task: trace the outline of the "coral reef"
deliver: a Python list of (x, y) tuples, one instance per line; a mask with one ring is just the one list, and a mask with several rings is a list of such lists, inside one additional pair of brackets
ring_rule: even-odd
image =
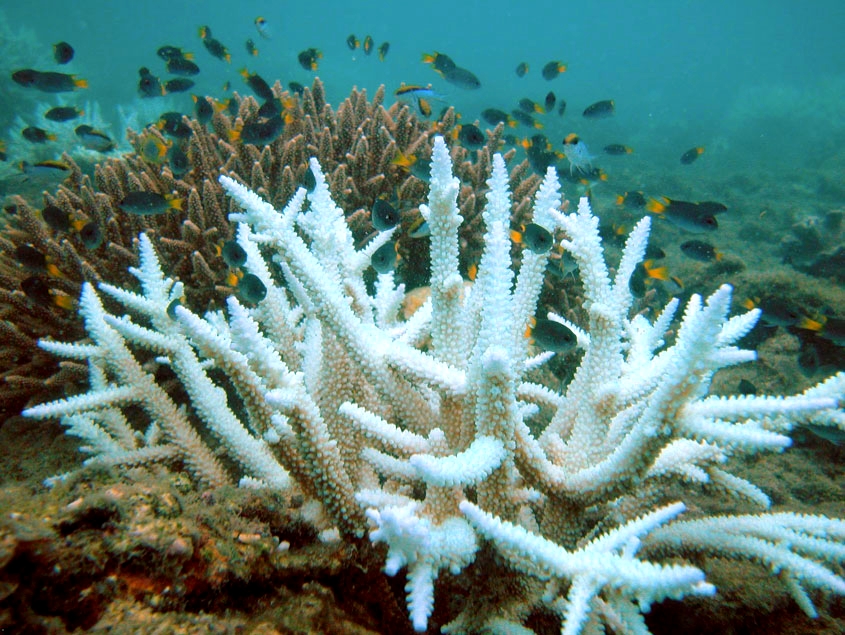
[[(127, 135), (137, 152), (106, 160), (93, 169), (93, 178), (66, 153), (63, 157), (71, 174), (55, 192), (44, 192), (44, 205), (58, 207), (74, 222), (66, 231), (55, 230), (44, 222), (36, 204), (14, 196), (2, 222), (6, 224), (0, 244), (0, 328), (4, 334), (0, 356), (6, 363), (0, 387), (0, 409), (12, 416), (35, 394), (74, 392), (81, 368), (67, 361), (60, 369), (34, 345), (39, 337), (74, 339), (83, 333), (75, 312), (67, 310), (68, 298), (78, 298), (82, 282), (130, 284), (127, 268), (137, 264), (135, 248), (140, 231), (155, 238), (164, 269), (186, 283), (186, 305), (199, 312), (223, 306), (226, 297), (237, 291), (237, 278), (221, 257), (221, 245), (233, 235), (226, 215), (230, 205), (216, 179), (222, 171), (236, 175), (272, 201), (281, 204), (305, 181), (309, 156), (317, 156), (329, 176), (331, 192), (349, 212), (349, 222), (358, 241), (372, 233), (369, 212), (377, 196), (394, 198), (402, 215), (403, 233), (419, 217), (415, 201), (421, 200), (426, 184), (393, 162), (398, 155), (423, 159), (431, 154), (431, 129), (405, 105), (397, 103), (385, 109), (383, 88), (369, 101), (365, 91), (355, 91), (335, 110), (325, 102), (323, 86), (318, 79), (300, 96), (292, 96), (276, 84), (274, 92), (285, 106), (288, 123), (279, 138), (264, 146), (231, 140), (232, 132), (257, 115), (259, 105), (252, 97), (235, 98), (236, 113), (215, 112), (210, 131), (196, 120), (184, 119), (190, 134), (187, 144), (189, 171), (177, 176), (165, 158), (148, 160), (142, 146), (150, 137), (163, 144), (169, 142), (155, 125)], [(480, 256), (480, 214), (484, 184), (502, 129), (494, 131), (485, 147), (471, 153), (456, 144), (451, 151), (463, 183), (458, 201), (469, 222), (461, 231), (467, 257), (463, 271)], [(153, 192), (182, 199), (186, 214), (139, 216), (126, 213), (119, 206), (127, 192)], [(405, 238), (399, 242), (402, 275), (420, 285), (426, 282), (425, 240)], [(515, 190), (514, 219), (523, 218), (539, 181), (525, 162), (515, 167), (510, 183)], [(16, 250), (22, 246), (35, 247), (52, 266), (48, 271), (33, 271), (22, 266)], [(102, 238), (101, 245), (88, 246), (80, 229), (93, 223)], [(27, 296), (21, 283), (34, 276), (43, 292), (37, 297)], [(436, 128), (448, 133), (454, 127), (454, 111), (448, 111)]]
[(212, 491), (234, 481), (304, 501), (302, 514), (326, 540), (359, 544), (368, 528), (372, 544), (386, 547), (385, 573), (407, 569), (406, 602), (414, 630), (427, 630), (435, 610), (435, 582), (469, 572), (474, 562), (495, 553), (489, 572), (439, 623), (450, 633), (521, 629), (538, 610), (557, 620), (563, 633), (648, 632), (643, 614), (662, 599), (712, 595), (715, 590), (695, 563), (700, 555), (752, 560), (771, 568), (806, 615), (815, 616), (818, 592), (845, 594), (845, 581), (834, 572), (843, 557), (844, 521), (786, 512), (689, 515), (677, 496), (687, 488), (725, 494), (757, 512), (772, 503), (760, 488), (728, 468), (729, 461), (789, 446), (789, 432), (800, 423), (844, 429), (842, 372), (795, 397), (707, 395), (714, 372), (755, 358), (734, 344), (754, 327), (759, 310), (729, 318), (731, 289), (723, 285), (706, 300), (693, 294), (678, 325), (669, 331), (680, 303), (673, 298), (653, 322), (633, 313), (629, 279), (645, 253), (650, 221), (642, 219), (630, 235), (612, 280), (605, 260), (597, 223), (585, 198), (571, 214), (563, 214), (556, 173), (550, 168), (534, 199), (530, 222), (550, 235), (563, 231), (562, 247), (576, 260), (584, 287), (586, 322), (582, 328), (552, 313), (547, 318), (565, 329), (583, 354), (572, 381), (559, 393), (529, 378), (552, 354), (535, 350), (525, 335), (535, 313), (549, 254), (541, 247), (523, 250), (517, 275), (511, 260), (512, 197), (504, 157), (494, 154), (485, 192), (483, 252), (474, 284), (468, 288), (461, 274), (461, 185), (442, 137), (433, 142), (429, 202), (418, 206), (431, 231), (431, 297), (405, 322), (397, 318), (404, 291), (391, 272), (379, 273), (372, 296), (363, 278), (374, 253), (394, 238), (396, 228), (377, 234), (360, 249), (336, 198), (353, 207), (362, 185), (309, 160), (315, 186), (293, 190), (299, 175), (280, 176), (291, 197), (279, 212), (259, 152), (248, 180), (239, 169), (219, 181), (243, 212), (230, 214), (238, 243), (248, 255), (243, 269), (259, 280), (265, 294), (251, 303), (227, 296), (224, 308), (201, 315), (182, 299), (191, 284), (164, 274), (157, 252), (169, 246), (152, 233), (140, 235), (138, 264), (129, 271), (140, 283), (140, 293), (107, 282), (83, 284), (79, 307), (90, 340), (77, 343), (41, 341), (43, 349), (89, 366), (90, 391), (26, 409), (26, 417), (60, 418), (70, 433), (84, 440), (88, 466), (183, 466), (199, 486)]

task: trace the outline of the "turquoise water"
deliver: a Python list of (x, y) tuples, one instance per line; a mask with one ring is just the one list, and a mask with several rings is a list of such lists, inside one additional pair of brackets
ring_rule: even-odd
[[(339, 103), (353, 85), (374, 89), (383, 82), (391, 92), (402, 83), (431, 84), (470, 121), (491, 105), (510, 111), (523, 96), (540, 102), (550, 89), (569, 103), (565, 117), (548, 122), (544, 132), (557, 144), (568, 132), (576, 132), (593, 148), (616, 142), (634, 146), (638, 160), (653, 168), (676, 168), (680, 154), (691, 146), (707, 146), (707, 170), (726, 164), (735, 170), (750, 164), (774, 168), (842, 161), (841, 149), (845, 140), (845, 54), (840, 41), (845, 28), (845, 4), (838, 2), (603, 2), (599, 3), (413, 2), (125, 2), (39, 0), (2, 7), (11, 25), (32, 28), (46, 50), (31, 52), (35, 61), (49, 58), (51, 43), (64, 39), (76, 47), (76, 58), (69, 67), (91, 82), (85, 97), (99, 101), (105, 117), (119, 124), (113, 107), (135, 101), (139, 67), (148, 66), (154, 74), (165, 76), (163, 63), (154, 53), (159, 46), (170, 43), (194, 52), (202, 70), (196, 91), (221, 96), (224, 80), (242, 92), (247, 92), (237, 71), (245, 66), (267, 78), (309, 84), (312, 76), (297, 65), (296, 53), (311, 46), (324, 53), (317, 73), (326, 84), (331, 103)], [(419, 59), (422, 52), (443, 51), (481, 78), (482, 89), (468, 92), (447, 84)], [(347, 49), (345, 39), (351, 33), (391, 44), (386, 62)], [(212, 58), (203, 48), (196, 31), (205, 24), (232, 52), (231, 65)], [(615, 99), (618, 111), (612, 120), (586, 121), (579, 114), (587, 105), (601, 99)], [(553, 59), (563, 60), (570, 70), (550, 83), (540, 77), (541, 66)], [(259, 37), (252, 21), (259, 15), (266, 17), (273, 35), (270, 40)], [(257, 58), (248, 57), (243, 43), (252, 37), (261, 52)], [(530, 63), (529, 75), (518, 79), (513, 70), (521, 60)], [(188, 111), (190, 97), (183, 95), (174, 102)]]

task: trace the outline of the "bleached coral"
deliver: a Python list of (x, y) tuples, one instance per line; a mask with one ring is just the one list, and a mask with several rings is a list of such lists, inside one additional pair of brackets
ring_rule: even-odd
[[(559, 614), (564, 633), (599, 632), (603, 624), (634, 633), (648, 632), (641, 613), (661, 599), (714, 593), (703, 572), (691, 565), (664, 562), (696, 551), (753, 559), (778, 569), (789, 590), (808, 615), (815, 612), (808, 590), (845, 593), (845, 582), (826, 566), (845, 559), (845, 522), (816, 516), (766, 514), (678, 520), (685, 507), (661, 494), (667, 481), (714, 487), (765, 509), (770, 503), (764, 492), (727, 469), (731, 458), (789, 446), (788, 431), (799, 422), (845, 427), (840, 402), (845, 391), (845, 373), (794, 397), (708, 397), (709, 380), (717, 369), (755, 358), (734, 344), (755, 325), (756, 311), (729, 318), (731, 287), (723, 286), (707, 299), (691, 297), (670, 346), (668, 332), (680, 303), (673, 299), (653, 323), (632, 313), (629, 279), (645, 250), (650, 221), (643, 219), (632, 232), (613, 278), (605, 262), (596, 218), (583, 198), (576, 213), (562, 215), (557, 175), (550, 168), (535, 199), (533, 221), (552, 234), (561, 229), (584, 284), (588, 320), (576, 338), (585, 352), (575, 376), (561, 395), (528, 380), (527, 373), (550, 356), (536, 355), (523, 334), (535, 312), (548, 254), (525, 250), (518, 273), (510, 261), (508, 175), (500, 155), (494, 157), (485, 212), (485, 249), (474, 284), (468, 287), (458, 272), (458, 188), (444, 140), (434, 142), (429, 201), (420, 208), (431, 229), (431, 298), (405, 323), (395, 318), (403, 289), (389, 273), (379, 274), (374, 297), (368, 294), (362, 277), (373, 251), (392, 238), (386, 231), (358, 251), (315, 159), (310, 164), (317, 184), (311, 193), (300, 189), (281, 213), (229, 177), (220, 179), (243, 212), (230, 215), (247, 258), (245, 269), (263, 282), (267, 296), (251, 308), (231, 297), (226, 312), (198, 316), (179, 304), (182, 286), (162, 274), (150, 239), (141, 236), (140, 294), (101, 284), (100, 289), (137, 317), (109, 315), (91, 285), (85, 288), (79, 305), (93, 344), (42, 344), (58, 354), (89, 360), (92, 381), (89, 393), (25, 411), (31, 417), (62, 417), (70, 432), (83, 438), (94, 463), (182, 462), (203, 485), (216, 485), (230, 477), (196, 429), (208, 429), (241, 471), (242, 483), (299, 492), (322, 505), (325, 516), (346, 536), (362, 536), (369, 526), (371, 541), (387, 544), (387, 574), (407, 568), (407, 604), (415, 630), (426, 630), (433, 609), (434, 587), (442, 570), (457, 575), (471, 565), (485, 538), (522, 577), (517, 595), (497, 600), (497, 593), (473, 593), (445, 630), (452, 633), (516, 628), (534, 606)], [(178, 406), (134, 355), (138, 349), (153, 352), (181, 380), (190, 403)], [(139, 404), (149, 419), (143, 433), (127, 422), (122, 407)]]

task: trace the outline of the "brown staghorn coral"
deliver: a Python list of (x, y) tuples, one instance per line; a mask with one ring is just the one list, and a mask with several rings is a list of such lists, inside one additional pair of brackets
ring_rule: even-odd
[[(258, 117), (259, 104), (251, 97), (234, 96), (237, 115), (217, 111), (208, 129), (194, 119), (182, 118), (192, 131), (185, 146), (191, 169), (178, 177), (164, 160), (145, 160), (142, 145), (150, 138), (167, 143), (158, 127), (150, 126), (139, 133), (128, 130), (128, 139), (137, 152), (96, 165), (92, 179), (65, 154), (72, 173), (55, 192), (44, 192), (44, 204), (62, 209), (73, 221), (69, 231), (56, 231), (46, 224), (34, 205), (16, 196), (16, 213), (8, 215), (0, 235), (0, 321), (3, 342), (0, 354), (5, 369), (0, 387), (0, 411), (14, 416), (36, 393), (41, 401), (54, 392), (71, 392), (85, 369), (67, 361), (60, 366), (36, 347), (38, 338), (78, 339), (83, 332), (73, 305), (83, 281), (132, 284), (127, 268), (137, 264), (134, 244), (140, 231), (154, 237), (166, 272), (186, 282), (186, 303), (197, 312), (220, 307), (236, 281), (221, 256), (221, 245), (232, 236), (227, 217), (229, 205), (216, 179), (223, 172), (240, 179), (279, 207), (306, 181), (309, 157), (316, 156), (329, 177), (332, 195), (346, 211), (352, 232), (362, 243), (373, 231), (369, 213), (376, 198), (391, 199), (401, 212), (403, 229), (399, 243), (400, 272), (412, 288), (427, 281), (427, 240), (406, 238), (408, 229), (419, 220), (418, 205), (426, 195), (428, 184), (412, 175), (397, 159), (427, 160), (431, 153), (431, 138), (435, 132), (457, 139), (457, 115), (451, 108), (434, 124), (419, 119), (408, 105), (397, 102), (385, 108), (385, 88), (381, 86), (370, 101), (365, 90), (354, 90), (335, 110), (326, 102), (323, 84), (317, 79), (302, 95), (291, 95), (277, 83), (273, 89), (283, 107), (286, 124), (280, 137), (263, 146), (233, 140), (232, 132)], [(481, 251), (481, 211), (493, 153), (500, 148), (503, 129), (501, 125), (488, 133), (488, 144), (473, 152), (452, 141), (451, 152), (461, 186), (458, 203), (465, 220), (461, 232), (464, 271), (479, 260)], [(124, 197), (135, 190), (182, 198), (183, 211), (147, 216), (128, 214), (119, 208)], [(524, 160), (512, 170), (513, 220), (518, 227), (540, 182)], [(22, 266), (15, 252), (20, 245), (30, 245), (46, 256), (50, 270), (34, 272)], [(102, 243), (91, 250), (79, 230), (92, 221), (101, 230)], [(35, 276), (43, 296), (24, 293), (21, 282)], [(505, 156), (510, 161), (516, 153), (511, 149)]]

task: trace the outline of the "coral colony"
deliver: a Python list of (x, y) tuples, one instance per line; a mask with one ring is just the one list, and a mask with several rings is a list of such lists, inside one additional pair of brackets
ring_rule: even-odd
[[(310, 160), (317, 186), (310, 192), (300, 188), (281, 212), (226, 175), (219, 181), (243, 212), (230, 215), (247, 258), (245, 269), (267, 287), (265, 297), (250, 305), (230, 296), (226, 310), (198, 316), (180, 304), (184, 285), (163, 275), (150, 237), (140, 236), (139, 294), (107, 284), (83, 286), (79, 309), (91, 340), (81, 343), (40, 342), (46, 351), (89, 363), (90, 391), (27, 409), (27, 417), (57, 417), (85, 443), (89, 465), (136, 466), (161, 462), (183, 464), (203, 487), (227, 483), (236, 463), (242, 485), (301, 495), (324, 538), (368, 539), (386, 545), (386, 574), (407, 570), (407, 606), (414, 629), (426, 631), (433, 606), (437, 577), (462, 574), (486, 543), (497, 555), (499, 575), (485, 578), (486, 588), (469, 592), (443, 632), (528, 632), (521, 624), (538, 607), (560, 616), (563, 634), (604, 632), (648, 633), (643, 613), (662, 599), (715, 593), (703, 572), (683, 558), (697, 554), (756, 560), (772, 570), (807, 614), (816, 615), (812, 597), (817, 591), (845, 594), (845, 581), (828, 568), (845, 559), (845, 521), (786, 512), (685, 518), (685, 504), (668, 497), (669, 486), (710, 487), (765, 510), (770, 502), (763, 490), (729, 471), (728, 459), (786, 448), (792, 427), (808, 423), (845, 428), (843, 372), (795, 397), (708, 397), (708, 384), (717, 369), (755, 359), (755, 354), (733, 345), (756, 324), (758, 310), (729, 318), (731, 287), (723, 286), (707, 299), (692, 295), (668, 345), (669, 329), (680, 303), (674, 298), (652, 323), (633, 312), (628, 280), (645, 251), (650, 219), (634, 227), (613, 278), (605, 262), (596, 219), (584, 198), (575, 213), (563, 214), (556, 172), (550, 168), (534, 200), (533, 223), (558, 236), (579, 265), (589, 322), (580, 328), (552, 314), (548, 317), (572, 330), (583, 353), (577, 372), (562, 394), (533, 381), (552, 353), (536, 351), (525, 334), (536, 309), (549, 252), (524, 250), (518, 274), (511, 269), (508, 177), (502, 156), (495, 155), (484, 213), (485, 245), (476, 280), (471, 286), (459, 275), (457, 181), (444, 139), (435, 139), (428, 204), (420, 208), (431, 230), (431, 296), (407, 321), (397, 318), (404, 291), (390, 272), (378, 274), (374, 295), (368, 294), (363, 275), (375, 251), (392, 240), (394, 229), (382, 232), (357, 251), (343, 213), (332, 200), (320, 164)], [(170, 368), (183, 387), (179, 403), (151, 371), (151, 359)], [(100, 295), (125, 307), (127, 315), (106, 312)], [(140, 433), (136, 414), (143, 411), (146, 428)]]

